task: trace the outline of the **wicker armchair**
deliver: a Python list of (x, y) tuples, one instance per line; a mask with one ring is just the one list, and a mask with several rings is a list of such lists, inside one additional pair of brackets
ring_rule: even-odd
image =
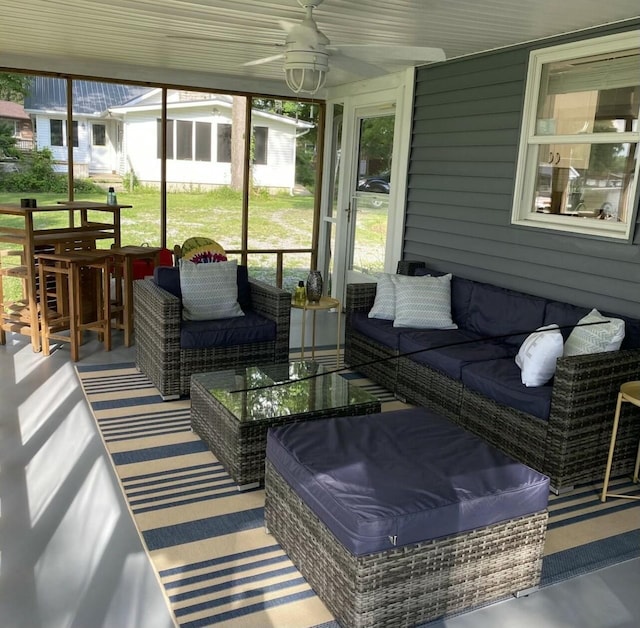
[(276, 326), (276, 340), (241, 344), (186, 349), (181, 347), (182, 304), (180, 299), (157, 285), (153, 279), (145, 279), (134, 282), (134, 324), (136, 344), (136, 367), (146, 374), (159, 391), (164, 401), (189, 394), (191, 374), (200, 372), (227, 369), (242, 365), (278, 363), (287, 361), (289, 356), (290, 316), (291, 295), (286, 291), (253, 279), (249, 279), (251, 310), (274, 322)]

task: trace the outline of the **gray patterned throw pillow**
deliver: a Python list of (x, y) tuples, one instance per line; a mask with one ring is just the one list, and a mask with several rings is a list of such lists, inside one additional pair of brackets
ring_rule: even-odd
[(586, 354), (619, 350), (625, 335), (625, 322), (621, 319), (606, 317), (600, 314), (597, 309), (593, 309), (590, 313), (583, 317), (573, 329), (564, 346), (564, 357)]
[(180, 282), (182, 295), (183, 313), (183, 320), (212, 320), (245, 316), (237, 301), (237, 260), (223, 262), (195, 264), (189, 260), (180, 259)]
[(451, 274), (435, 277), (430, 276), (412, 277), (401, 276), (394, 277), (396, 302), (394, 327), (409, 327), (429, 329), (456, 329), (457, 325), (453, 323), (451, 315)]

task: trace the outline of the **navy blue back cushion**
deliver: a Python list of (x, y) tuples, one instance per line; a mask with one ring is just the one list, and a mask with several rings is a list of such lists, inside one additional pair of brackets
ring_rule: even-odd
[(506, 343), (519, 346), (528, 335), (543, 324), (546, 303), (545, 299), (525, 294), (483, 283), (475, 282), (471, 296), (465, 327), (485, 337), (507, 336), (501, 340)]
[[(545, 313), (545, 325), (555, 323), (559, 325), (565, 341), (578, 321), (590, 312), (592, 308), (573, 305), (555, 301), (550, 301), (547, 305)], [(631, 349), (640, 348), (640, 320), (631, 318), (613, 313), (601, 311), (602, 316), (609, 316), (622, 319), (625, 323), (625, 335), (621, 347), (623, 349)]]
[[(181, 300), (180, 276), (178, 267), (156, 267), (154, 270), (154, 280), (157, 285)], [(237, 270), (238, 292), (238, 302), (243, 310), (247, 310), (251, 308), (251, 295), (247, 267), (239, 264)]]

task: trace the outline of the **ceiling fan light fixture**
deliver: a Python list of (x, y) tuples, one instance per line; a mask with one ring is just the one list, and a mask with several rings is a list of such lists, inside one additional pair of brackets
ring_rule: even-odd
[(326, 76), (329, 69), (327, 53), (315, 51), (287, 51), (284, 67), (285, 77), (287, 85), (294, 93), (307, 93), (314, 96), (324, 85), (326, 81)]

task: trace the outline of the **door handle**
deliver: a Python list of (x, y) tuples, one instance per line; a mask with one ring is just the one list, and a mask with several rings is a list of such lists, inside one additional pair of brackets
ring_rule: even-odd
[(559, 152), (555, 154), (557, 155), (557, 157), (555, 163), (555, 165), (558, 165), (561, 159), (561, 156)]

